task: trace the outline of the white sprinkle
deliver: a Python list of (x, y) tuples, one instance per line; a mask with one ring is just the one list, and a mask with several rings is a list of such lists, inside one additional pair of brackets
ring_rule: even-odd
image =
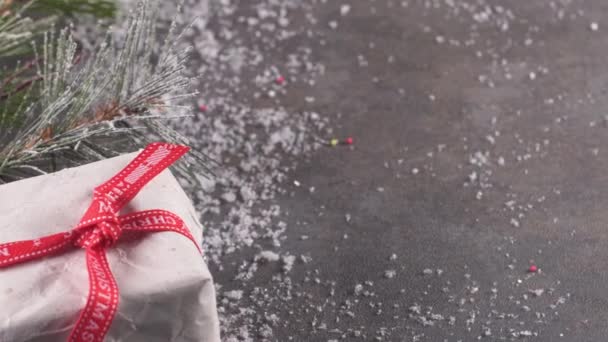
[(282, 266), (282, 270), (284, 273), (288, 273), (292, 270), (295, 260), (295, 256), (291, 255), (286, 255), (281, 258), (283, 264)]
[(420, 305), (416, 304), (413, 305), (409, 307), (409, 311), (415, 314), (419, 314), (421, 313), (421, 309)]
[(598, 31), (599, 29), (599, 24), (596, 22), (592, 22), (590, 25), (591, 32), (592, 31)]
[(395, 277), (396, 275), (396, 270), (386, 270), (384, 273), (384, 277), (388, 279), (391, 279)]
[(473, 183), (474, 182), (477, 180), (477, 172), (473, 171), (470, 175), (469, 173), (468, 179), (469, 177), (469, 182)]
[(261, 262), (265, 262), (278, 261), (280, 257), (279, 258), (279, 254), (276, 253), (271, 251), (266, 250), (259, 253), (255, 256), (255, 260)]
[(536, 297), (539, 297), (543, 295), (545, 290), (543, 289), (536, 289), (534, 290), (530, 290), (528, 291)]
[(235, 194), (231, 192), (228, 192), (222, 195), (222, 199), (229, 203), (231, 203), (235, 201), (236, 200), (236, 196)]
[(524, 331), (521, 331), (517, 333), (514, 333), (517, 335), (513, 337), (529, 337), (533, 336), (533, 333), (531, 331), (527, 330)]
[(363, 285), (361, 284), (357, 284), (358, 285), (355, 285), (354, 289), (354, 293), (357, 297), (358, 296), (363, 292)]
[(342, 5), (340, 8), (340, 14), (343, 16), (347, 15), (350, 11), (351, 7), (350, 5)]
[(431, 314), (430, 317), (430, 319), (438, 321), (436, 320), (443, 320), (445, 319), (443, 315), (439, 314)]
[(235, 300), (239, 300), (241, 299), (243, 295), (243, 291), (241, 290), (231, 290), (233, 291), (228, 291), (223, 294), (226, 298)]

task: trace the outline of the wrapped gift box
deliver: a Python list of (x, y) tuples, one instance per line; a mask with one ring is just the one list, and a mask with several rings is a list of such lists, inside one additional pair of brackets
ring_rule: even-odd
[[(212, 277), (199, 252), (189, 239), (174, 232), (155, 232), (133, 241), (121, 242), (107, 250), (108, 261), (120, 291), (120, 300), (117, 312), (104, 341), (155, 342), (219, 342), (219, 326)], [(0, 342), (39, 342), (66, 341), (86, 302), (89, 286), (84, 250), (78, 249), (0, 270)], [(33, 239), (51, 234), (68, 231), (75, 226), (91, 202), (92, 189), (108, 180), (129, 163), (137, 154), (131, 154), (0, 186), (0, 243)], [(170, 171), (166, 170), (155, 178), (122, 210), (121, 214), (149, 209), (164, 209), (180, 216), (200, 247), (202, 236), (202, 229), (192, 204)]]

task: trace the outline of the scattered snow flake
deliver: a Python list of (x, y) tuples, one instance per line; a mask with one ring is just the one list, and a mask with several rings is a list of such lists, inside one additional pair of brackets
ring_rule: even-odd
[(421, 306), (417, 304), (414, 304), (407, 309), (412, 313), (419, 315), (421, 314)]
[(272, 251), (267, 250), (259, 252), (255, 257), (255, 260), (259, 262), (269, 262), (278, 261), (280, 258), (279, 254), (276, 253)]
[(356, 284), (354, 288), (354, 294), (357, 296), (361, 295), (363, 291), (363, 289), (364, 289), (362, 284)]
[(284, 273), (288, 273), (292, 270), (295, 260), (295, 256), (291, 255), (286, 255), (281, 258), (283, 264), (282, 266), (282, 270)]
[(390, 270), (388, 270), (384, 271), (384, 277), (388, 279), (391, 279), (395, 277), (396, 275), (396, 270), (392, 269)]
[(235, 300), (239, 300), (241, 299), (243, 295), (243, 291), (241, 290), (231, 290), (233, 291), (228, 291), (223, 293), (223, 296), (229, 299)]
[(534, 336), (534, 333), (532, 331), (528, 330), (522, 330), (524, 331), (515, 332), (513, 333), (513, 337), (517, 337), (519, 338), (526, 337), (530, 337)]
[(436, 321), (444, 320), (446, 318), (443, 315), (439, 314), (432, 314), (434, 313), (430, 314), (429, 318)]
[(529, 290), (529, 293), (533, 294), (535, 297), (539, 297), (543, 295), (545, 291), (545, 290), (541, 288), (542, 289), (534, 289)]
[(474, 183), (477, 179), (478, 177), (477, 172), (474, 171), (472, 172), (468, 175), (468, 178), (470, 183)]
[(590, 30), (595, 32), (599, 30), (599, 24), (596, 22), (591, 22), (589, 28), (590, 26)]
[(345, 5), (341, 5), (340, 9), (340, 13), (342, 16), (346, 16), (350, 11), (351, 10), (351, 6), (347, 4), (343, 4)]

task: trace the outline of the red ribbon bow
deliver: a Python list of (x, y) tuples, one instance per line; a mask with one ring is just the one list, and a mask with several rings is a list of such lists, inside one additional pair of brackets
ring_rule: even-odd
[(182, 220), (175, 214), (162, 210), (149, 210), (118, 216), (119, 212), (148, 182), (187, 152), (189, 148), (185, 146), (162, 143), (152, 143), (145, 148), (130, 164), (107, 182), (95, 188), (92, 203), (76, 227), (70, 231), (43, 237), (38, 239), (0, 244), (0, 269), (55, 254), (63, 253), (78, 247), (85, 249), (90, 288), (87, 302), (69, 338), (68, 342), (102, 342), (117, 311), (119, 295), (118, 288), (107, 261), (105, 249), (114, 246), (121, 238), (136, 237), (142, 232), (172, 231), (182, 234), (198, 245)]

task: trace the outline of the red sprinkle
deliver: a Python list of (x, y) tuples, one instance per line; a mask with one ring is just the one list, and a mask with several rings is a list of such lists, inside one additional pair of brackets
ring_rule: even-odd
[(528, 270), (529, 273), (535, 273), (539, 270), (538, 269), (536, 265), (530, 265), (529, 269)]
[(199, 106), (199, 110), (202, 112), (206, 112), (208, 108), (206, 105), (202, 104), (200, 105)]
[(354, 139), (351, 137), (349, 137), (345, 139), (345, 144), (350, 145), (352, 145), (354, 143)]
[(285, 82), (285, 78), (282, 76), (278, 76), (276, 79), (276, 83), (280, 85), (284, 84)]

